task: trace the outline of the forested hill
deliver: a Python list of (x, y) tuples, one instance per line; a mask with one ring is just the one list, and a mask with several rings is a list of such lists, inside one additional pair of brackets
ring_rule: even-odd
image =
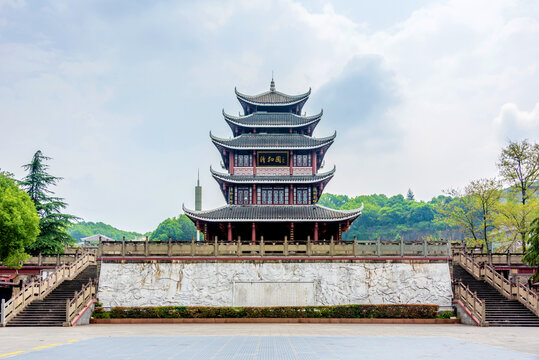
[(388, 239), (395, 239), (398, 235), (405, 239), (418, 239), (424, 236), (448, 237), (451, 230), (446, 224), (436, 220), (437, 210), (446, 197), (440, 196), (428, 202), (423, 202), (405, 199), (403, 195), (396, 195), (391, 197), (381, 194), (363, 195), (352, 198), (344, 195), (323, 194), (319, 202), (320, 205), (335, 209), (346, 210), (358, 208), (364, 203), (362, 215), (354, 222), (349, 230), (342, 235), (344, 239), (351, 240), (355, 235), (359, 240)]
[(100, 222), (95, 223), (93, 222), (80, 222), (72, 225), (68, 230), (68, 234), (78, 241), (82, 238), (98, 234), (107, 236), (113, 239), (118, 241), (122, 240), (123, 235), (129, 240), (144, 235), (139, 233), (120, 230), (110, 225)]
[[(449, 198), (442, 196), (435, 198), (428, 202), (423, 202), (405, 199), (403, 195), (397, 195), (390, 197), (383, 195), (364, 195), (351, 198), (345, 195), (323, 194), (319, 202), (320, 205), (335, 209), (348, 210), (358, 208), (364, 203), (363, 214), (353, 223), (349, 231), (343, 234), (344, 240), (351, 240), (355, 235), (359, 240), (388, 239), (395, 239), (398, 235), (405, 239), (419, 239), (424, 236), (448, 237), (450, 229), (447, 225), (436, 220), (435, 216), (441, 203)], [(150, 240), (165, 241), (170, 237), (176, 241), (190, 241), (196, 234), (195, 226), (184, 214), (177, 217), (166, 219), (153, 231), (143, 234), (133, 232), (123, 231), (101, 222), (79, 222), (68, 229), (68, 233), (78, 241), (83, 237), (97, 234), (101, 234), (120, 241), (124, 235), (128, 241), (140, 236), (148, 235)]]

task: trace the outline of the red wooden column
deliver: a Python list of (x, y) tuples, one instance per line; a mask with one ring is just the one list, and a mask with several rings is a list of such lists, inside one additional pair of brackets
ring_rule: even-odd
[(252, 161), (253, 167), (253, 175), (257, 175), (256, 158), (256, 151), (253, 151)]
[(257, 204), (257, 199), (256, 184), (253, 184), (253, 188), (252, 193), (253, 191), (252, 198), (252, 204)]
[(316, 173), (316, 152), (314, 149), (312, 152), (312, 174), (315, 175)]
[(289, 159), (290, 167), (290, 175), (293, 175), (293, 153), (294, 152), (290, 151)]
[(252, 244), (254, 245), (256, 242), (256, 227), (255, 222), (252, 222)]
[(293, 205), (293, 186), (294, 185), (290, 184), (289, 193), (289, 204)]
[(228, 222), (228, 241), (231, 242), (232, 242), (233, 238), (232, 237), (232, 226), (230, 222)]
[(318, 241), (318, 237), (319, 233), (318, 235), (319, 229), (318, 222), (315, 222), (314, 227), (314, 234), (313, 239), (314, 243), (317, 243)]
[(230, 152), (229, 153), (229, 172), (232, 176), (234, 173), (234, 165), (235, 167), (234, 160), (234, 155), (232, 151)]

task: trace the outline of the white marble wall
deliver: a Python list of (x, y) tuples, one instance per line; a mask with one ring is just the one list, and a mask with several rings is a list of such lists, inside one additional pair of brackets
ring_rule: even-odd
[(314, 305), (361, 304), (435, 304), (445, 307), (451, 306), (452, 292), (448, 263), (413, 264), (395, 263), (268, 263), (256, 264), (251, 262), (235, 263), (200, 262), (198, 263), (103, 263), (101, 267), (98, 297), (105, 307), (120, 306), (164, 306), (171, 305), (200, 306), (232, 306), (234, 282), (264, 281), (269, 282), (315, 282)]

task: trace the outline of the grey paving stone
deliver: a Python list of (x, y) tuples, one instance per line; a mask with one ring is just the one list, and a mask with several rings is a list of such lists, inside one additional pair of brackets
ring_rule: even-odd
[(109, 359), (113, 360), (194, 359), (234, 360), (247, 359), (261, 360), (272, 359), (292, 360), (333, 359), (359, 359), (363, 360), (398, 359), (439, 359), (510, 360), (538, 360), (536, 356), (450, 338), (436, 337), (357, 337), (291, 336), (196, 336), (174, 337), (149, 337), (100, 337), (21, 354), (13, 357), (20, 360), (55, 359)]

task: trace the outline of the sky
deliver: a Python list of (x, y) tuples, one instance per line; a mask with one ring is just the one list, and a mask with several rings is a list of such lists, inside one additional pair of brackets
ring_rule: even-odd
[(277, 90), (294, 95), (313, 89), (304, 110), (310, 115), (325, 110), (314, 136), (324, 137), (337, 132), (337, 138), (325, 157), (325, 171), (337, 165), (336, 175), (326, 188), (326, 192), (356, 196), (362, 194), (405, 194), (410, 187), (418, 200), (427, 201), (450, 188), (461, 188), (474, 179), (497, 176), (496, 159), (509, 140), (539, 141), (539, 4), (536, 0), (394, 1), (260, 1), (256, 0), (184, 1), (34, 1), (0, 0), (0, 169), (24, 178), (23, 164), (28, 163), (37, 149), (50, 157), (49, 173), (64, 178), (53, 190), (69, 204), (67, 211), (88, 221), (102, 221), (128, 231), (151, 232), (163, 219), (180, 215), (183, 204), (194, 209), (194, 190), (198, 168), (203, 189), (203, 208), (208, 209), (226, 204), (208, 168), (220, 169), (220, 157), (208, 134), (229, 138), (232, 134), (220, 113), (238, 114), (242, 110), (234, 95), (235, 86), (242, 93), (257, 94), (268, 90), (273, 71)]

